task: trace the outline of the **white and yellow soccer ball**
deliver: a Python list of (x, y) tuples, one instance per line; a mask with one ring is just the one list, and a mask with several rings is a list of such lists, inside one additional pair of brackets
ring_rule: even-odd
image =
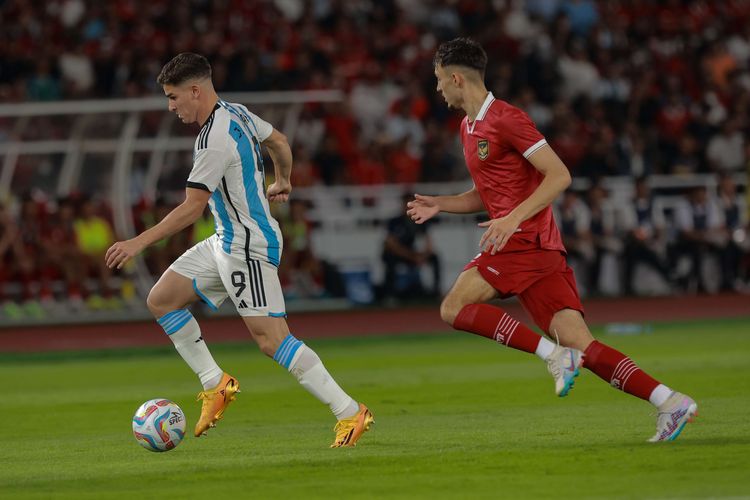
[(181, 442), (185, 435), (186, 421), (183, 411), (177, 404), (167, 399), (158, 398), (144, 402), (137, 410), (132, 420), (133, 433), (138, 443), (148, 450), (156, 452), (168, 451), (174, 448)]

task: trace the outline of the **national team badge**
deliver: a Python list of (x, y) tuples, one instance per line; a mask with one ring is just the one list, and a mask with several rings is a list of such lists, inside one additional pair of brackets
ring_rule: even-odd
[(477, 151), (479, 159), (483, 161), (486, 160), (489, 155), (489, 141), (485, 139), (479, 139), (477, 145)]

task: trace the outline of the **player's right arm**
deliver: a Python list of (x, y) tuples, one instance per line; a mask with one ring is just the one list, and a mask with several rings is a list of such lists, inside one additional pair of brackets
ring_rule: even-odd
[(165, 238), (174, 234), (195, 222), (203, 213), (212, 193), (203, 189), (188, 187), (186, 191), (186, 199), (166, 216), (157, 224), (132, 239), (117, 242), (108, 249), (105, 255), (105, 260), (108, 267), (120, 269), (131, 259), (147, 247)]
[(411, 201), (407, 204), (407, 214), (418, 224), (422, 224), (440, 212), (455, 213), (459, 214), (468, 213), (473, 213), (485, 211), (486, 209), (475, 186), (473, 186), (470, 190), (457, 195), (441, 196), (426, 196), (415, 193), (415, 200)]
[(293, 160), (291, 149), (286, 136), (274, 128), (270, 135), (262, 143), (266, 148), (274, 166), (274, 182), (267, 188), (267, 197), (270, 202), (285, 202), (287, 201), (292, 188), (290, 180)]

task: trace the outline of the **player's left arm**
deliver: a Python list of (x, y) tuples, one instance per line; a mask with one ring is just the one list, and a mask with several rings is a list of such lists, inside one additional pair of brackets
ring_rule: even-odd
[(291, 148), (285, 135), (274, 128), (270, 135), (262, 143), (266, 148), (274, 166), (274, 182), (267, 188), (267, 197), (270, 202), (286, 202), (292, 189), (290, 178), (293, 162)]
[(571, 176), (566, 166), (550, 146), (546, 144), (526, 159), (545, 177), (533, 193), (521, 203), (506, 216), (481, 223), (479, 225), (487, 228), (480, 241), (480, 247), (494, 254), (502, 249), (523, 221), (527, 220), (551, 204), (553, 200), (571, 184)]
[(188, 187), (186, 191), (186, 199), (169, 213), (157, 224), (131, 239), (114, 243), (107, 251), (105, 255), (105, 260), (108, 267), (120, 269), (131, 259), (137, 255), (145, 248), (165, 238), (174, 234), (195, 222), (203, 213), (212, 193), (206, 190)]

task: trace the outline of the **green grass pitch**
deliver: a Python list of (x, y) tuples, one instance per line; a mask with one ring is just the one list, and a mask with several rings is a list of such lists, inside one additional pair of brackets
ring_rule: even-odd
[(613, 336), (597, 331), (599, 338), (629, 354), (640, 366), (665, 383), (692, 395), (699, 404), (699, 418), (673, 443), (655, 445), (644, 442), (654, 433), (655, 419), (649, 404), (616, 391), (585, 369), (569, 397), (558, 399), (542, 361), (466, 333), (309, 341), (340, 384), (356, 398), (369, 404), (377, 423), (355, 449), (329, 449), (334, 421), (327, 409), (301, 388), (290, 374), (265, 357), (252, 344), (212, 346), (215, 359), (241, 382), (242, 392), (215, 430), (197, 440), (190, 433), (179, 447), (167, 453), (151, 453), (138, 446), (131, 433), (131, 415), (143, 401), (157, 396), (172, 399), (185, 410), (190, 430), (199, 413), (197, 380), (172, 348), (160, 349), (0, 358), (3, 409), (0, 430), (0, 498), (286, 498), (665, 498), (748, 497), (750, 480), (750, 319), (656, 324), (651, 335)]

